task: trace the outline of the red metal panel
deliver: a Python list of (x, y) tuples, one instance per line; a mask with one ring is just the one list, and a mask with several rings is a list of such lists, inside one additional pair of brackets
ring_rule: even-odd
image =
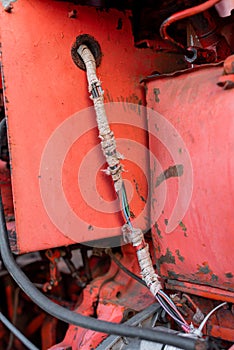
[[(103, 82), (107, 102), (118, 101), (122, 104), (128, 103), (143, 104), (143, 93), (139, 83), (140, 79), (155, 69), (155, 57), (153, 51), (134, 48), (129, 12), (120, 12), (116, 10), (100, 11), (93, 8), (75, 6), (64, 2), (22, 0), (15, 3), (11, 13), (0, 11), (1, 27), (2, 67), (9, 132), (9, 139), (12, 163), (12, 180), (15, 209), (17, 238), (19, 253), (73, 243), (50, 220), (43, 205), (39, 188), (40, 164), (43, 151), (54, 130), (72, 115), (92, 104), (87, 91), (86, 74), (77, 68), (71, 58), (70, 49), (77, 35), (87, 33), (95, 37), (100, 44), (103, 54), (102, 62), (97, 74)], [(63, 171), (63, 180), (64, 192), (73, 210), (77, 211), (80, 205), (82, 214), (87, 222), (86, 229), (79, 230), (77, 226), (72, 229), (78, 233), (77, 241), (82, 242), (88, 240), (110, 236), (109, 231), (100, 236), (96, 231), (94, 225), (108, 227), (113, 224), (119, 228), (110, 235), (120, 234), (122, 220), (118, 214), (113, 215), (91, 211), (87, 204), (82, 202), (82, 194), (77, 188), (77, 174), (79, 166), (88, 151), (98, 145), (97, 132), (93, 130), (74, 144), (73, 152), (67, 155), (65, 162), (66, 167)], [(141, 171), (130, 162), (126, 162), (128, 172), (124, 175), (132, 181), (135, 180), (133, 212), (140, 213), (146, 204), (139, 198), (147, 195), (146, 173), (147, 165), (145, 151), (137, 155), (145, 165)], [(100, 171), (97, 175), (97, 188), (101, 191), (100, 196), (109, 202), (113, 200), (112, 185)], [(136, 133), (135, 129), (118, 126), (116, 134), (135, 140), (140, 144), (146, 145), (146, 132)], [(77, 10), (77, 18), (69, 18), (68, 13), (72, 10)], [(55, 196), (54, 207), (58, 209), (60, 204), (56, 199), (56, 194), (50, 193)], [(140, 116), (138, 122), (144, 126), (144, 116)], [(69, 222), (69, 218), (64, 214), (64, 221)], [(66, 135), (62, 135), (61, 141), (66, 140)], [(118, 24), (122, 19), (122, 29)], [(90, 175), (87, 170), (87, 182)], [(141, 226), (145, 227), (144, 219)], [(166, 63), (161, 61), (162, 66)]]
[[(161, 114), (174, 126), (178, 133), (173, 136), (177, 137), (180, 134), (190, 155), (193, 169), (193, 190), (192, 197), (185, 216), (178, 219), (177, 227), (171, 232), (167, 232), (172, 210), (178, 196), (178, 184), (179, 178), (167, 179), (167, 199), (163, 210), (156, 225), (154, 234), (157, 262), (161, 275), (170, 279), (170, 285), (173, 285), (173, 280), (188, 281), (195, 284), (202, 284), (217, 287), (216, 294), (220, 292), (220, 300), (224, 292), (217, 289), (219, 288), (234, 292), (233, 251), (234, 242), (233, 227), (234, 223), (233, 208), (234, 183), (233, 179), (234, 167), (234, 125), (233, 121), (234, 99), (234, 90), (223, 90), (216, 85), (224, 68), (210, 67), (172, 77), (164, 77), (147, 82), (148, 93), (147, 98), (147, 105)], [(156, 139), (150, 136), (150, 148), (157, 156), (164, 170), (174, 164), (168, 150)], [(186, 187), (177, 207), (183, 206), (183, 201), (187, 200)], [(149, 130), (151, 134), (155, 127), (155, 119), (149, 119)], [(157, 171), (150, 165), (154, 184), (157, 177)], [(183, 155), (185, 149), (176, 149), (179, 157)], [(186, 166), (181, 177), (186, 176)], [(183, 291), (183, 282), (179, 287)]]

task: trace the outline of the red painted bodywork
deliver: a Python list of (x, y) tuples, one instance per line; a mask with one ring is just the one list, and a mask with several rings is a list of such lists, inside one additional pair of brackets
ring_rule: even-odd
[[(151, 217), (154, 218), (154, 209), (159, 200), (161, 188), (167, 188), (167, 197), (157, 222), (152, 222), (154, 247), (150, 242), (151, 253), (159, 273), (165, 280), (166, 289), (198, 296), (199, 307), (207, 313), (215, 306), (217, 300), (234, 302), (234, 276), (232, 258), (234, 241), (232, 229), (234, 223), (233, 208), (234, 183), (233, 178), (234, 162), (233, 125), (232, 116), (234, 107), (233, 90), (224, 90), (216, 84), (226, 85), (226, 79), (233, 79), (233, 75), (223, 77), (223, 67), (208, 67), (174, 75), (145, 80), (147, 95), (139, 80), (155, 71), (170, 72), (180, 68), (180, 54), (174, 61), (169, 54), (164, 56), (149, 49), (135, 48), (130, 19), (131, 11), (122, 12), (115, 10), (102, 11), (89, 7), (79, 6), (64, 2), (44, 0), (21, 0), (14, 3), (11, 13), (1, 11), (1, 65), (11, 162), (11, 174), (14, 209), (13, 214), (10, 174), (5, 163), (0, 163), (1, 187), (5, 212), (9, 220), (8, 226), (12, 250), (18, 254), (64, 246), (77, 242), (85, 242), (121, 234), (122, 216), (93, 210), (83, 199), (81, 190), (77, 184), (78, 170), (89, 151), (97, 146), (95, 156), (103, 162), (96, 128), (86, 129), (83, 109), (93, 105), (87, 90), (86, 74), (75, 66), (69, 53), (77, 35), (88, 33), (96, 38), (101, 47), (103, 55), (98, 74), (105, 90), (105, 101), (110, 103), (119, 102), (123, 109), (131, 102), (138, 113), (136, 127), (119, 124), (116, 119), (112, 126), (117, 138), (124, 138), (150, 148), (151, 160), (143, 147), (139, 153), (134, 148), (120, 150), (124, 153), (135, 152), (134, 156), (143, 164), (141, 169), (129, 159), (123, 161), (127, 171), (123, 175), (132, 185), (132, 198), (129, 205), (134, 216), (143, 211), (150, 183), (151, 187)], [(63, 163), (62, 184), (66, 198), (77, 215), (81, 213), (87, 226), (81, 230), (74, 224), (71, 229), (78, 232), (77, 240), (73, 240), (55, 225), (45, 209), (39, 186), (44, 175), (40, 168), (44, 150), (55, 130), (72, 116), (81, 119), (82, 134), (78, 140), (74, 139)], [(122, 322), (126, 312), (137, 312), (155, 301), (150, 292), (126, 275), (112, 262), (108, 271), (102, 277), (93, 275), (93, 280), (83, 289), (83, 300), (75, 310), (80, 313), (115, 322)], [(185, 215), (178, 220), (176, 229), (169, 233), (165, 232), (178, 194), (178, 179), (175, 174), (165, 181), (160, 176), (164, 170), (170, 172), (175, 164), (162, 143), (154, 137), (157, 126), (148, 114), (149, 141), (146, 129), (146, 114), (141, 113), (144, 104), (150, 109), (159, 113), (174, 126), (181, 136), (189, 153), (193, 170), (193, 186), (192, 197)], [(55, 346), (57, 321), (40, 313), (27, 327), (25, 333), (29, 337), (41, 328), (42, 348), (60, 349), (67, 347), (85, 349), (94, 348), (107, 336), (102, 334), (70, 325), (63, 341)], [(233, 341), (233, 315), (231, 310), (219, 310), (219, 319), (213, 318), (208, 322), (206, 334)], [(115, 198), (112, 183), (101, 170), (103, 163), (94, 179), (99, 198), (111, 203)], [(60, 255), (59, 251), (46, 251), (51, 263), (47, 282), (43, 284), (45, 293), (50, 285), (60, 286), (60, 279), (56, 269)], [(132, 271), (139, 275), (135, 252), (128, 245), (122, 248), (122, 262)], [(100, 236), (95, 226), (109, 228), (113, 225), (120, 227), (112, 233), (108, 231)], [(11, 289), (6, 288), (9, 317), (13, 315)], [(149, 213), (146, 207), (146, 215), (138, 224), (143, 230), (148, 228)], [(71, 281), (72, 300), (77, 302), (77, 284)], [(57, 193), (53, 193), (55, 212), (61, 203), (56, 200)], [(122, 114), (120, 121), (129, 122), (128, 115)], [(61, 134), (61, 143), (69, 138), (67, 134)], [(55, 144), (53, 162), (57, 161), (57, 148)], [(154, 167), (155, 156), (161, 167)], [(48, 184), (47, 193), (50, 198), (51, 188)], [(88, 168), (86, 175), (88, 181), (91, 175)], [(178, 149), (178, 154), (183, 153), (183, 149)], [(69, 220), (64, 212), (64, 221)], [(16, 228), (12, 219), (14, 213)]]
[[(143, 92), (139, 82), (141, 78), (155, 69), (155, 56), (151, 50), (134, 49), (129, 14), (113, 10), (101, 12), (93, 8), (77, 6), (63, 2), (43, 1), (26, 1), (22, 0), (14, 4), (13, 13), (0, 12), (1, 21), (2, 69), (12, 167), (12, 181), (16, 222), (17, 242), (17, 252), (20, 253), (64, 245), (72, 243), (51, 221), (44, 208), (39, 188), (40, 174), (40, 164), (43, 151), (51, 135), (58, 126), (71, 116), (92, 104), (88, 93), (85, 73), (76, 67), (72, 60), (70, 52), (73, 43), (78, 35), (85, 33), (92, 34), (100, 44), (103, 54), (102, 62), (97, 74), (103, 82), (107, 102), (116, 101), (143, 104)], [(74, 210), (82, 204), (82, 213), (87, 221), (86, 230), (80, 230), (78, 241), (83, 242), (91, 239), (102, 238), (93, 229), (90, 236), (89, 226), (102, 225), (122, 225), (122, 220), (119, 214), (112, 215), (93, 211), (82, 201), (82, 196), (77, 185), (77, 174), (80, 163), (88, 151), (99, 144), (97, 133), (90, 131), (88, 135), (75, 144), (74, 153), (66, 159), (66, 168), (63, 173), (64, 191)], [(110, 181), (100, 172), (97, 182), (97, 188), (101, 191), (100, 196), (110, 201), (114, 199)], [(128, 171), (124, 176), (141, 184), (145, 182), (144, 175), (137, 172), (133, 164), (126, 162)], [(145, 204), (139, 198), (134, 188), (135, 198), (132, 210), (141, 211)], [(138, 142), (145, 145), (147, 141), (146, 133), (138, 134)], [(77, 18), (69, 18), (68, 14), (73, 9), (77, 9)], [(128, 137), (135, 140), (135, 130), (128, 130)], [(116, 28), (120, 17), (123, 23), (122, 31)], [(118, 127), (118, 134), (123, 136), (125, 128)], [(97, 156), (102, 158), (101, 151), (97, 150)], [(146, 159), (144, 152), (139, 157)], [(141, 195), (146, 195), (144, 186)], [(121, 234), (120, 229), (113, 234)], [(146, 122), (142, 116), (142, 125)], [(58, 205), (55, 199), (54, 206)], [(77, 227), (72, 228), (77, 231)]]
[[(223, 90), (216, 85), (223, 72), (223, 68), (209, 67), (171, 77), (164, 77), (147, 82), (147, 105), (165, 117), (176, 129), (182, 137), (190, 156), (193, 169), (193, 191), (191, 201), (184, 217), (175, 229), (171, 233), (166, 233), (167, 224), (178, 195), (178, 178), (167, 179), (167, 199), (162, 214), (157, 223), (157, 230), (154, 231), (156, 258), (161, 275), (171, 280), (170, 285), (175, 280), (190, 282), (190, 284), (202, 284), (207, 291), (207, 296), (212, 297), (208, 286), (216, 287), (221, 301), (226, 289), (233, 302), (234, 296), (233, 253), (234, 239), (232, 228), (234, 224), (233, 205), (234, 184), (232, 175), (234, 170), (234, 125), (232, 120), (234, 107), (233, 90)], [(150, 148), (157, 155), (163, 168), (166, 169), (174, 164), (168, 152), (162, 144), (154, 138), (150, 137)], [(149, 117), (149, 131), (151, 132), (155, 126)], [(151, 165), (152, 176), (156, 179), (157, 173)], [(155, 96), (155, 88), (158, 89), (157, 100)], [(181, 159), (183, 150), (178, 149), (178, 156), (181, 152)], [(183, 283), (180, 283), (180, 290), (183, 289)], [(179, 202), (178, 207), (184, 204)], [(182, 176), (186, 176), (185, 172)]]

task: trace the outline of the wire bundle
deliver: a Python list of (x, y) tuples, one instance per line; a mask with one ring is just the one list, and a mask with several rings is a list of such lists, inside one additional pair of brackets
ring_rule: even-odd
[[(96, 74), (96, 65), (94, 57), (92, 53), (86, 45), (81, 45), (77, 51), (85, 64), (89, 89), (94, 105), (101, 144), (103, 153), (106, 159), (108, 166), (107, 170), (113, 181), (115, 190), (119, 197), (121, 205), (121, 209), (126, 222), (125, 227), (127, 236), (130, 233), (129, 237), (124, 237), (129, 240), (135, 248), (139, 264), (141, 270), (142, 278), (152, 293), (158, 300), (161, 305), (184, 330), (188, 331), (189, 327), (173, 303), (162, 290), (161, 284), (159, 280), (159, 276), (155, 273), (149, 251), (148, 245), (144, 240), (142, 230), (133, 228), (131, 221), (131, 216), (125, 186), (122, 177), (122, 167), (120, 163), (121, 156), (117, 151), (114, 133), (111, 131), (104, 106), (104, 100), (103, 96), (104, 92), (101, 87), (101, 83)], [(125, 230), (123, 226), (123, 235)]]
[[(190, 327), (181, 314), (174, 303), (171, 299), (163, 290), (159, 290), (155, 297), (156, 297), (158, 301), (162, 307), (173, 320), (186, 332), (190, 332)], [(123, 181), (122, 187), (120, 191), (120, 199), (122, 211), (126, 222), (129, 226), (132, 231), (133, 227), (131, 221), (131, 215), (125, 186)], [(127, 273), (129, 273), (125, 270), (127, 270), (131, 273), (129, 275), (135, 279), (139, 282), (146, 286), (146, 283), (137, 276), (130, 271), (119, 262), (121, 264), (117, 264)], [(116, 261), (117, 259), (114, 261), (117, 263)]]
[(131, 215), (128, 201), (127, 196), (126, 190), (124, 182), (123, 181), (122, 186), (120, 192), (120, 200), (122, 209), (124, 216), (125, 219), (127, 224), (129, 225), (132, 230), (133, 228), (133, 227), (131, 223)]
[(160, 304), (163, 308), (174, 321), (187, 333), (191, 332), (190, 331), (190, 327), (181, 314), (174, 303), (168, 295), (162, 290), (160, 290), (156, 296), (157, 299)]

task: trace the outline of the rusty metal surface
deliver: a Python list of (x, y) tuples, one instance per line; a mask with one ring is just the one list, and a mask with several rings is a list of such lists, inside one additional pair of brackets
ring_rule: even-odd
[(10, 221), (14, 219), (14, 211), (12, 199), (11, 179), (10, 174), (10, 170), (7, 166), (6, 162), (0, 160), (0, 185), (3, 203), (4, 207), (4, 211), (6, 216), (6, 222)]
[[(234, 223), (233, 210), (233, 200), (234, 186), (232, 174), (234, 170), (234, 150), (233, 137), (234, 131), (232, 119), (234, 107), (233, 91), (229, 90), (222, 91), (216, 84), (224, 69), (212, 67), (177, 76), (162, 78), (147, 83), (147, 106), (155, 110), (172, 123), (183, 139), (190, 155), (193, 169), (193, 194), (186, 213), (172, 232), (166, 233), (169, 218), (178, 196), (178, 182), (180, 178), (166, 180), (167, 188), (167, 199), (163, 210), (154, 228), (154, 240), (156, 255), (156, 261), (159, 272), (163, 277), (170, 279), (170, 285), (179, 280), (191, 283), (189, 291), (193, 294), (193, 286), (196, 286), (197, 293), (203, 294), (205, 288), (207, 297), (213, 297), (215, 293), (209, 292), (209, 286), (217, 288), (215, 294), (219, 294), (220, 300), (226, 293), (229, 297), (229, 301), (233, 301), (234, 289), (233, 263), (232, 259), (234, 239), (232, 233), (232, 227)], [(168, 151), (158, 140), (150, 136), (150, 148), (157, 156), (163, 169), (175, 165)], [(151, 162), (152, 183), (156, 184), (158, 173)], [(155, 126), (149, 118), (149, 131), (154, 130)], [(179, 289), (189, 292), (188, 288), (183, 289), (183, 282)], [(183, 149), (178, 149), (178, 156), (183, 153)], [(182, 197), (182, 201), (186, 199), (186, 191)], [(152, 202), (151, 215), (154, 210)], [(154, 93), (157, 88), (157, 97)]]
[(224, 339), (233, 343), (234, 341), (234, 315), (232, 311), (224, 308), (220, 310), (215, 314), (215, 315), (208, 320), (206, 330), (206, 334), (213, 337), (218, 338)]
[[(194, 283), (183, 281), (177, 281), (168, 279), (165, 285), (170, 290), (172, 290), (186, 292), (203, 297), (209, 299), (226, 301), (232, 303), (234, 302), (234, 293), (225, 289), (211, 287), (208, 285), (198, 285), (195, 280)], [(222, 288), (224, 287), (223, 285)]]
[[(50, 220), (43, 205), (39, 189), (40, 165), (43, 150), (54, 130), (68, 118), (91, 104), (87, 91), (85, 74), (74, 65), (70, 54), (71, 46), (79, 34), (88, 33), (96, 38), (100, 44), (103, 54), (102, 63), (98, 70), (98, 74), (103, 83), (107, 102), (118, 101), (122, 104), (127, 103), (144, 104), (144, 95), (139, 83), (141, 78), (158, 69), (165, 70), (171, 63), (148, 49), (144, 50), (134, 48), (129, 16), (130, 12), (121, 12), (116, 10), (102, 11), (87, 7), (61, 2), (23, 0), (15, 3), (11, 13), (1, 11), (1, 40), (3, 85), (8, 126), (12, 168), (12, 181), (16, 221), (17, 243), (20, 253), (73, 243)], [(97, 235), (92, 221), (98, 225), (117, 225), (119, 228), (122, 224), (119, 214), (111, 215), (93, 211), (82, 199), (82, 195), (77, 186), (77, 173), (79, 166), (87, 152), (98, 144), (96, 132), (91, 132), (74, 146), (72, 154), (67, 156), (65, 164), (66, 168), (63, 172), (63, 186), (66, 197), (75, 213), (79, 205), (82, 216), (87, 224), (86, 230), (80, 230), (78, 240), (80, 242), (103, 237)], [(97, 180), (97, 190), (101, 190), (100, 197), (108, 201), (113, 201), (110, 183), (100, 171)], [(127, 164), (128, 171), (125, 175), (131, 182), (142, 183), (141, 196), (145, 197), (146, 193), (145, 179), (132, 164)], [(145, 204), (135, 190), (134, 210), (141, 211)], [(140, 133), (137, 142), (146, 145), (146, 133)], [(135, 130), (127, 130), (128, 138), (136, 139)], [(117, 126), (118, 135), (124, 135), (125, 129)], [(146, 158), (144, 152), (138, 156), (144, 160), (147, 169)], [(76, 17), (70, 15), (71, 11), (76, 11)], [(118, 25), (120, 18), (122, 24), (121, 29)], [(144, 125), (144, 116), (140, 120)], [(121, 233), (119, 229), (113, 235)], [(55, 199), (55, 206), (60, 205)], [(72, 228), (77, 232), (77, 226)], [(104, 238), (110, 234), (103, 234)]]

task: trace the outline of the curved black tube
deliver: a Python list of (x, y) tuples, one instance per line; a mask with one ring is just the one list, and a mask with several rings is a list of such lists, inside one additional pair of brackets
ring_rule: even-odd
[(147, 328), (141, 328), (108, 322), (81, 315), (56, 304), (50, 300), (36, 288), (16, 263), (11, 252), (9, 245), (1, 195), (0, 197), (0, 247), (2, 258), (7, 269), (15, 281), (30, 299), (43, 310), (59, 320), (85, 328), (109, 334), (114, 334), (129, 337), (135, 337), (152, 341), (153, 342), (170, 345), (187, 350), (207, 350), (208, 346), (207, 341), (189, 338), (167, 333), (167, 332), (158, 331)]

